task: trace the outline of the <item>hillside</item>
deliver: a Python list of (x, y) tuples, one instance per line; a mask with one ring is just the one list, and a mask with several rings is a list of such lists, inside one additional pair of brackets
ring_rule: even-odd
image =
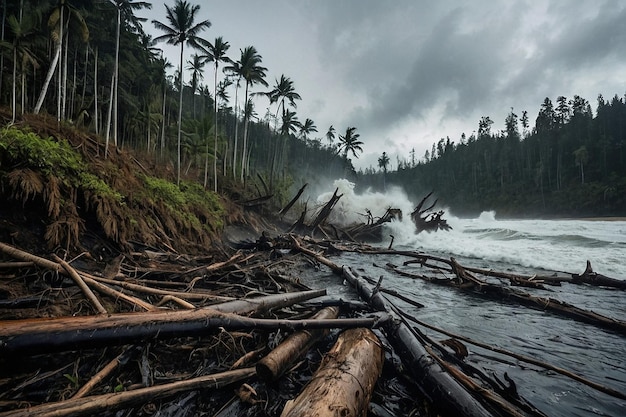
[[(181, 181), (180, 187), (170, 180), (173, 168), (156, 160), (143, 159), (127, 151), (112, 147), (105, 159), (103, 141), (68, 125), (58, 125), (53, 117), (26, 115), (20, 122), (0, 130), (0, 192), (3, 203), (0, 209), (0, 240), (12, 243), (37, 254), (60, 248), (72, 253), (92, 250), (96, 243), (115, 246), (120, 251), (145, 248), (175, 252), (194, 253), (219, 250), (221, 246), (221, 234), (226, 225), (255, 222), (250, 215), (244, 218), (243, 209), (228, 198), (203, 189), (202, 185), (193, 181)], [(245, 192), (233, 188), (227, 193), (234, 198), (244, 198)], [(7, 126), (10, 115), (5, 108), (0, 114), (3, 126)]]

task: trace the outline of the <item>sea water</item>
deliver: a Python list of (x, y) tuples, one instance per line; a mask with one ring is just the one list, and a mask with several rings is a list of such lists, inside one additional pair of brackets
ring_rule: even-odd
[[(332, 189), (318, 197), (319, 206), (328, 200), (335, 188), (343, 195), (336, 207), (334, 221), (347, 223), (365, 220), (366, 208), (374, 217), (382, 216), (388, 207), (401, 208), (404, 220), (390, 223), (384, 229), (385, 241), (379, 245), (387, 249), (393, 235), (393, 249), (410, 250), (440, 257), (454, 257), (463, 265), (523, 274), (582, 273), (589, 259), (595, 272), (617, 279), (626, 279), (626, 221), (602, 220), (534, 220), (500, 219), (494, 211), (486, 212), (475, 218), (458, 218), (446, 211), (445, 218), (452, 227), (451, 231), (416, 232), (409, 215), (415, 206), (400, 189), (391, 188), (385, 193), (367, 192), (360, 194), (354, 193), (354, 185), (344, 179), (334, 182)], [(383, 287), (395, 290), (423, 304), (424, 308), (417, 308), (396, 299), (390, 299), (405, 312), (423, 321), (451, 332), (537, 359), (567, 369), (595, 382), (626, 393), (626, 336), (615, 332), (508, 301), (489, 299), (473, 293), (400, 276), (383, 267), (388, 262), (399, 265), (408, 258), (400, 256), (380, 255), (366, 256), (347, 252), (335, 259), (337, 263), (358, 269), (361, 273), (376, 279), (383, 277)], [(515, 381), (519, 394), (546, 414), (552, 416), (626, 416), (626, 401), (620, 400), (553, 372), (467, 344), (470, 354), (466, 361), (503, 381), (505, 373)], [(535, 296), (552, 298), (620, 320), (626, 320), (626, 291), (565, 283), (545, 290), (521, 289)], [(328, 287), (329, 293), (344, 296), (352, 291), (329, 275), (328, 280), (317, 284)], [(428, 269), (413, 265), (402, 268), (417, 274), (429, 274)], [(436, 339), (448, 338), (441, 334), (421, 329)]]

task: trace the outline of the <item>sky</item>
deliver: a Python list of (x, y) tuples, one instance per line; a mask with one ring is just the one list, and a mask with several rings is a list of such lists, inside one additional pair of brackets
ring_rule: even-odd
[[(418, 161), (439, 139), (448, 137), (458, 143), (463, 132), (468, 136), (476, 131), (481, 117), (488, 116), (495, 122), (491, 131), (503, 130), (506, 116), (512, 111), (520, 117), (527, 110), (532, 128), (541, 104), (547, 96), (555, 103), (558, 96), (572, 97), (578, 95), (588, 100), (595, 112), (598, 94), (609, 100), (616, 94), (622, 98), (626, 91), (626, 2), (619, 0), (437, 0), (187, 0), (200, 6), (196, 22), (208, 19), (213, 25), (200, 36), (212, 42), (219, 35), (230, 44), (229, 57), (238, 61), (241, 49), (253, 45), (262, 57), (262, 65), (268, 69), (266, 80), (270, 87), (255, 86), (253, 91), (269, 91), (283, 73), (293, 81), (295, 90), (302, 96), (295, 110), (301, 123), (308, 117), (315, 122), (319, 133), (311, 135), (326, 143), (325, 134), (332, 124), (339, 135), (355, 126), (364, 151), (352, 162), (357, 169), (378, 168), (377, 160), (384, 151), (390, 156), (392, 169), (397, 168), (397, 158), (410, 161), (412, 149)], [(152, 9), (136, 11), (136, 16), (149, 18), (143, 29), (154, 37), (161, 34), (150, 21), (154, 19), (167, 23), (164, 3), (173, 8), (174, 0), (152, 2)], [(160, 43), (169, 61), (178, 67), (180, 48)], [(257, 114), (264, 116), (270, 101), (260, 96), (255, 102)], [(212, 90), (213, 66), (207, 64), (203, 82)], [(195, 52), (186, 46), (185, 61)], [(185, 83), (191, 75), (185, 72)]]

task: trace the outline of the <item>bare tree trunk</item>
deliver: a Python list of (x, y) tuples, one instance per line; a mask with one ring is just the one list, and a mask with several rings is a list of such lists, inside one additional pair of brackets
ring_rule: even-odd
[(40, 94), (34, 109), (33, 113), (37, 115), (40, 111), (46, 96), (49, 85), (52, 78), (57, 67), (61, 52), (61, 45), (59, 40), (54, 44), (56, 44), (55, 53), (47, 74)]
[[(328, 329), (321, 329), (317, 330), (304, 330), (293, 333), (287, 337), (284, 341), (256, 364), (257, 373), (259, 377), (267, 381), (276, 381), (289, 367), (294, 362), (304, 355), (316, 341), (328, 334)], [(333, 319), (337, 318), (339, 311), (337, 307), (327, 307), (313, 316), (312, 319)]]
[(384, 353), (380, 342), (374, 333), (368, 329), (359, 328), (345, 331), (340, 335), (336, 343), (324, 358), (320, 367), (307, 385), (296, 399), (287, 402), (280, 417), (305, 416), (329, 417), (340, 416), (365, 416), (375, 384), (382, 371), (384, 357)]
[(95, 50), (94, 63), (94, 122), (95, 130), (96, 134), (99, 134), (99, 118), (98, 111), (99, 113), (98, 100), (98, 46)]
[(12, 411), (11, 415), (16, 417), (73, 416), (88, 416), (99, 415), (116, 410), (127, 408), (150, 401), (154, 401), (161, 398), (174, 395), (181, 392), (201, 389), (205, 390), (209, 388), (220, 388), (224, 386), (253, 376), (255, 372), (254, 368), (244, 368), (233, 370), (160, 385), (116, 393), (74, 398), (64, 401), (49, 403)]

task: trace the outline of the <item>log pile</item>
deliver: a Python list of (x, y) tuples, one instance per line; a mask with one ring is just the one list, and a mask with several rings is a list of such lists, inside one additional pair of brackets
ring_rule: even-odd
[[(468, 354), (464, 344), (474, 344), (557, 373), (623, 401), (626, 394), (574, 372), (445, 331), (415, 318), (396, 307), (395, 298), (419, 308), (421, 304), (352, 269), (335, 263), (330, 257), (341, 251), (354, 251), (369, 257), (391, 255), (409, 258), (402, 267), (387, 263), (386, 268), (401, 277), (419, 279), (504, 302), (514, 302), (626, 334), (626, 323), (552, 299), (533, 296), (516, 287), (542, 288), (559, 280), (464, 267), (453, 258), (447, 259), (409, 251), (397, 251), (287, 234), (271, 237), (264, 234), (251, 246), (228, 253), (220, 259), (142, 250), (112, 257), (106, 265), (94, 261), (94, 255), (84, 253), (70, 260), (63, 252), (40, 257), (0, 242), (0, 348), (0, 416), (89, 415), (175, 415), (182, 406), (186, 413), (221, 416), (392, 415), (545, 416), (516, 392), (512, 381), (508, 387), (462, 360)], [(334, 299), (323, 289), (312, 289), (302, 283), (300, 273), (315, 271), (325, 268), (352, 286), (363, 302)], [(584, 274), (561, 278), (575, 284), (615, 284), (608, 277), (596, 278), (589, 264)], [(399, 401), (388, 401), (384, 390), (390, 380), (402, 380), (408, 394)], [(433, 329), (451, 338), (440, 343), (421, 332), (419, 327)], [(420, 276), (403, 268), (415, 262), (428, 271)], [(391, 354), (402, 359), (401, 367), (392, 360)]]

